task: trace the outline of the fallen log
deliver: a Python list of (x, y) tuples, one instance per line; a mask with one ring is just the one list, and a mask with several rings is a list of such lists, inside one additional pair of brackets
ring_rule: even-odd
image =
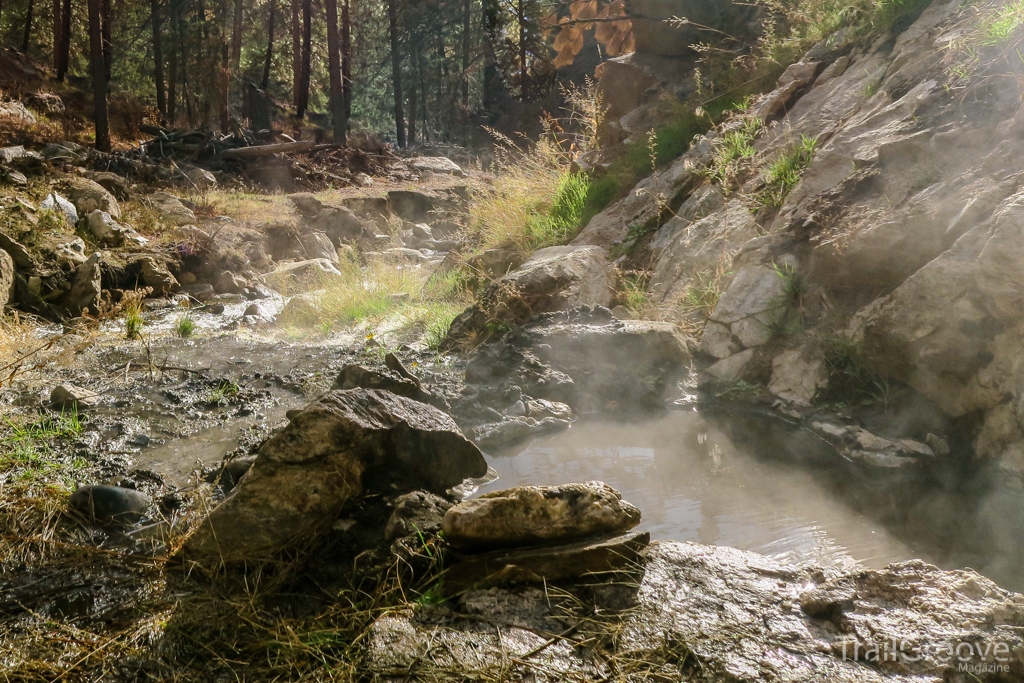
[(311, 151), (316, 147), (316, 143), (313, 141), (296, 142), (282, 143), (230, 149), (225, 150), (218, 155), (223, 159), (245, 159), (280, 153), (287, 153)]

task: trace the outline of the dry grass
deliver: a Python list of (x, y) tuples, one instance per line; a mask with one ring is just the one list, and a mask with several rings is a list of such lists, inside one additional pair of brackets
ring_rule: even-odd
[(268, 284), (287, 294), (304, 293), (283, 310), (278, 322), (298, 329), (315, 330), (328, 334), (344, 326), (362, 322), (371, 327), (382, 326), (408, 330), (422, 334), (424, 343), (435, 349), (447, 332), (448, 324), (471, 302), (458, 271), (434, 274), (424, 282), (422, 269), (377, 257), (364, 265), (348, 261), (341, 264), (341, 276), (318, 275), (303, 282), (277, 280)]

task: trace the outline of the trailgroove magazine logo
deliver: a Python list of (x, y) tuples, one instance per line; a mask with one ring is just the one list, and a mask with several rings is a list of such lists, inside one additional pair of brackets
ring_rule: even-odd
[(910, 641), (895, 639), (878, 643), (864, 643), (857, 641), (841, 641), (842, 660), (875, 663), (893, 662), (912, 663), (924, 661), (945, 666), (955, 665), (958, 671), (973, 674), (992, 674), (1009, 673), (1012, 660), (1010, 644), (1000, 641), (968, 641), (918, 644)]

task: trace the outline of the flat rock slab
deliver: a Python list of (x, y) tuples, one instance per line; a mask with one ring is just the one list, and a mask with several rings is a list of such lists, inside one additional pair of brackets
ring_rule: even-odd
[[(430, 605), (380, 618), (369, 632), (366, 666), (370, 674), (403, 677), (413, 667), (419, 680), (497, 680), (500, 676), (542, 682), (616, 680), (606, 663), (614, 660), (617, 671), (641, 672), (624, 680), (701, 681), (705, 683), (1000, 683), (1024, 680), (1024, 596), (1005, 591), (972, 571), (944, 571), (919, 561), (892, 564), (883, 569), (839, 573), (820, 567), (798, 568), (758, 554), (723, 547), (656, 541), (643, 551), (643, 575), (633, 589), (635, 606), (623, 613), (603, 612), (610, 624), (593, 635), (586, 617), (570, 638), (551, 638), (563, 629), (546, 617), (561, 613), (541, 588), (494, 588), (470, 591), (461, 598), (456, 613)], [(949, 655), (959, 646), (965, 661)], [(961, 664), (974, 667), (971, 676), (961, 669)], [(891, 649), (903, 645), (907, 657)], [(614, 631), (615, 638), (600, 637)]]
[(144, 494), (136, 490), (113, 486), (101, 485), (89, 485), (78, 488), (69, 498), (69, 508), (88, 523), (97, 524), (120, 524), (140, 521), (152, 505), (152, 500)]
[(523, 486), (489, 493), (460, 503), (446, 513), (443, 526), (446, 540), (457, 548), (478, 548), (512, 547), (543, 543), (579, 539), (605, 534), (621, 533), (636, 526), (641, 518), (640, 510), (622, 498), (620, 493), (605, 483), (592, 481), (554, 486)]
[(432, 406), (384, 391), (356, 389), (329, 393), (294, 416), (288, 426), (260, 447), (256, 461), (229, 495), (188, 538), (181, 553), (184, 558), (204, 564), (255, 560), (304, 542), (331, 525), (345, 503), (366, 490), (423, 489), (439, 494), (471, 477), (482, 477), (488, 469), (480, 450), (463, 436), (451, 418)]
[(579, 578), (604, 579), (610, 574), (633, 572), (642, 568), (641, 552), (650, 542), (650, 532), (637, 532), (611, 537), (603, 537), (564, 545), (548, 546), (510, 551), (505, 550), (467, 557), (447, 570), (442, 588), (450, 595), (475, 587), (482, 588), (522, 584), (542, 585), (548, 582)]

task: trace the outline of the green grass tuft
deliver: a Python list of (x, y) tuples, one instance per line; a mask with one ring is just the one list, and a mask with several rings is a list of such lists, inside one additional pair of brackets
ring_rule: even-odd
[(193, 336), (196, 330), (196, 324), (191, 314), (192, 313), (185, 313), (176, 320), (175, 325), (175, 332), (178, 337), (185, 339)]
[(777, 208), (781, 206), (790, 192), (801, 180), (803, 172), (813, 157), (817, 144), (817, 139), (802, 136), (799, 144), (784, 152), (764, 170), (762, 177), (765, 185), (756, 195), (757, 201), (763, 206)]

